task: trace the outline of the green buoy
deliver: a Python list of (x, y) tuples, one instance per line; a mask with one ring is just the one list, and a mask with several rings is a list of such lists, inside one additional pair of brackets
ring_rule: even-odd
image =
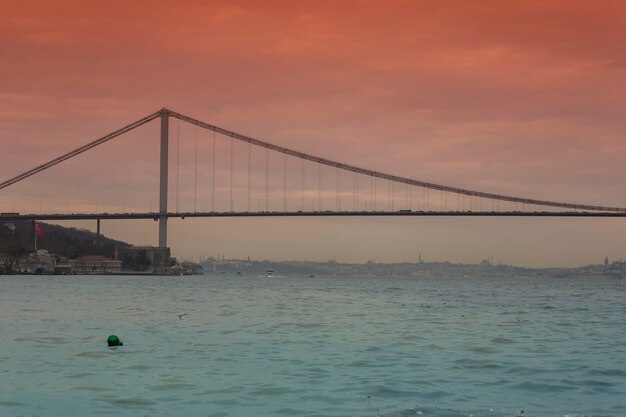
[(110, 335), (107, 340), (108, 347), (124, 346), (123, 345), (123, 344), (117, 335)]

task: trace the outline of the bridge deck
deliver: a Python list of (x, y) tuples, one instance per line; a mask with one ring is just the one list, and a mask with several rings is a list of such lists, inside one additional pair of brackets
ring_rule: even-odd
[[(165, 215), (169, 218), (199, 218), (222, 217), (374, 217), (378, 216), (382, 217), (393, 216), (397, 217), (408, 216), (439, 217), (626, 217), (626, 212), (581, 212), (567, 211), (563, 212), (517, 211), (472, 211), (417, 211), (401, 210), (399, 211), (293, 211), (283, 212), (279, 211), (255, 212), (170, 212)], [(100, 213), (38, 214), (0, 214), (0, 222), (37, 220), (45, 221), (92, 220), (103, 219), (149, 219), (158, 220), (161, 214), (153, 212), (142, 212), (140, 213)]]

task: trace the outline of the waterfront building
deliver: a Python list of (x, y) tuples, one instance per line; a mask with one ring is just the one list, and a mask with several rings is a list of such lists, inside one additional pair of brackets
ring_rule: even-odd
[(171, 268), (175, 263), (175, 259), (171, 258), (170, 248), (166, 247), (165, 248), (150, 246), (134, 246), (124, 249), (127, 255), (131, 255), (128, 258), (133, 260), (138, 263), (142, 263), (142, 261), (146, 261), (147, 265), (147, 271), (153, 274), (166, 275), (173, 273)]
[(42, 274), (53, 273), (56, 265), (56, 258), (50, 255), (46, 249), (40, 249), (30, 253), (19, 258), (15, 267), (15, 271), (19, 273), (30, 274)]
[(75, 259), (69, 260), (68, 263), (72, 268), (73, 273), (80, 274), (98, 274), (121, 273), (122, 267), (122, 261), (118, 260), (114, 260), (110, 258), (98, 255), (86, 255)]

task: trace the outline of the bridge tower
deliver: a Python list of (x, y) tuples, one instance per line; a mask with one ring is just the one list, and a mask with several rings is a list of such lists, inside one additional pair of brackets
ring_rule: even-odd
[(160, 201), (159, 210), (159, 247), (163, 248), (167, 247), (167, 217), (168, 209), (167, 205), (168, 201), (168, 166), (169, 156), (168, 152), (169, 144), (169, 111), (164, 108), (160, 111), (161, 123), (161, 134), (160, 157), (160, 192), (159, 197)]

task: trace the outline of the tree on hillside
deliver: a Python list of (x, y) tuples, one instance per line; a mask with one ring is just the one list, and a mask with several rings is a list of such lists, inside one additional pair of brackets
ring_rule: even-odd
[[(45, 223), (39, 223), (43, 235), (38, 238), (37, 245), (38, 249), (45, 249), (52, 253), (70, 258), (74, 258), (87, 255), (99, 255), (113, 258), (117, 249), (122, 249), (129, 246), (127, 243), (110, 239), (103, 236), (98, 240), (97, 234), (90, 231), (64, 227)], [(8, 251), (18, 257), (34, 249), (34, 229), (32, 221), (22, 221), (24, 222), (4, 223), (0, 222), (0, 251), (9, 255)]]
[(25, 250), (16, 233), (15, 226), (12, 224), (0, 224), (0, 254), (4, 255), (5, 260), (4, 265), (4, 271), (12, 271), (15, 264), (19, 257), (23, 256), (27, 251)]

